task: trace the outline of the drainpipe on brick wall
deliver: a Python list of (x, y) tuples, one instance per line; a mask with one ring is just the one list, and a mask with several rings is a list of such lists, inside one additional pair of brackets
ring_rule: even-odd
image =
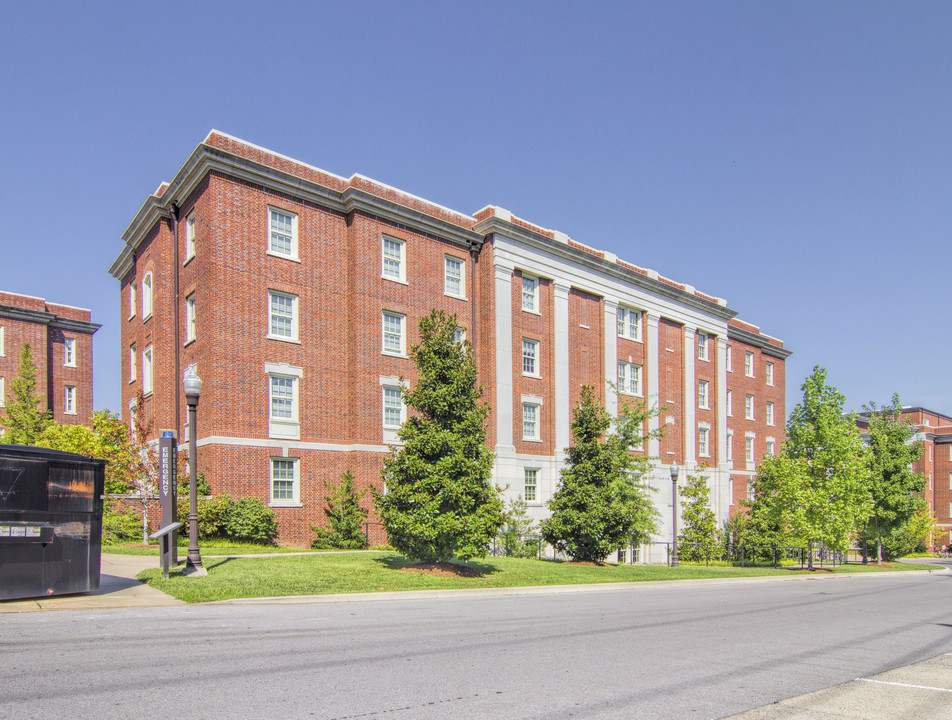
[(469, 251), (472, 259), (471, 284), (472, 301), (471, 304), (471, 340), (470, 340), (474, 355), (475, 362), (475, 340), (477, 332), (476, 320), (477, 316), (477, 267), (478, 257), (482, 246), (474, 242), (470, 244)]
[(181, 427), (181, 402), (179, 384), (181, 376), (180, 339), (180, 320), (179, 255), (178, 230), (179, 206), (173, 201), (170, 205), (170, 222), (173, 238), (173, 285), (174, 307), (173, 312), (174, 324), (173, 339), (174, 375), (173, 382), (174, 394), (175, 434), (177, 438)]

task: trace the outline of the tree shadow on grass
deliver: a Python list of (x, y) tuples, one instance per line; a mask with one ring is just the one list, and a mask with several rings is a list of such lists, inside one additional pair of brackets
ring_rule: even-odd
[(456, 559), (451, 563), (439, 562), (416, 562), (399, 555), (389, 555), (384, 557), (377, 558), (373, 560), (387, 569), (408, 572), (416, 572), (435, 576), (476, 578), (496, 574), (500, 569), (491, 564), (474, 560), (464, 561)]

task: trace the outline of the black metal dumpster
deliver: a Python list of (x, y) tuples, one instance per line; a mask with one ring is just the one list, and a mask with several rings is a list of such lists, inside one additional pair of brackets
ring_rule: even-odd
[(105, 461), (69, 453), (27, 446), (0, 444), (0, 600), (88, 592), (99, 588), (103, 508)]

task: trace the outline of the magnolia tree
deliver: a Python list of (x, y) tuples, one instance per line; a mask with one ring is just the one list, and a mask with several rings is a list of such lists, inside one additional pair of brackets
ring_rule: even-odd
[[(646, 489), (635, 479), (650, 468), (648, 457), (632, 455), (633, 448), (641, 447), (647, 438), (645, 424), (652, 413), (645, 404), (621, 405), (617, 419), (613, 420), (596, 398), (592, 386), (583, 386), (580, 400), (573, 413), (571, 428), (574, 444), (566, 450), (566, 462), (561, 474), (560, 486), (548, 504), (553, 514), (541, 524), (542, 535), (547, 543), (578, 561), (601, 562), (612, 552), (628, 545), (643, 542), (655, 531), (657, 514)], [(613, 424), (615, 432), (608, 433)]]
[(488, 405), (480, 402), (482, 391), (469, 341), (455, 342), (456, 317), (435, 309), (420, 321), (420, 343), (411, 348), (411, 358), (420, 376), (412, 388), (404, 392), (403, 400), (412, 413), (397, 432), (402, 446), (394, 447), (384, 463), (385, 493), (374, 493), (374, 502), (387, 531), (390, 543), (408, 558), (430, 562), (483, 557), (504, 521), (504, 508), (497, 489), (490, 482), (494, 455), (486, 447), (485, 421), (489, 411)]
[(765, 458), (759, 469), (756, 484), (755, 511), (771, 524), (782, 529), (791, 540), (809, 545), (812, 565), (812, 549), (815, 542), (837, 550), (847, 549), (855, 532), (866, 522), (872, 509), (868, 483), (869, 473), (865, 450), (853, 415), (845, 415), (843, 411), (844, 396), (826, 382), (826, 371), (818, 365), (802, 385), (803, 401), (794, 408), (786, 428), (786, 440), (778, 456)]

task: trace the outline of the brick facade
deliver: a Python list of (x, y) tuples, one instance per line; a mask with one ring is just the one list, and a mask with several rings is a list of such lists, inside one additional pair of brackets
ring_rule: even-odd
[(100, 326), (91, 322), (89, 310), (48, 302), (40, 298), (0, 291), (0, 404), (5, 404), (11, 395), (11, 383), (18, 375), (21, 349), (24, 344), (30, 344), (36, 371), (36, 393), (41, 398), (40, 409), (51, 410), (53, 419), (61, 424), (90, 424), (93, 407), (93, 377), (92, 336)]
[[(780, 446), (783, 418), (783, 344), (736, 320), (727, 303), (490, 206), (471, 216), (443, 208), (358, 175), (341, 178), (214, 131), (196, 149), (173, 180), (148, 198), (123, 236), (125, 247), (109, 271), (120, 281), (124, 408), (142, 388), (153, 430), (174, 429), (181, 440), (187, 436), (181, 374), (192, 363), (204, 381), (198, 419), (199, 467), (215, 491), (257, 496), (276, 508), (282, 541), (304, 545), (313, 537), (309, 527), (322, 522), (322, 482), (350, 468), (360, 487), (380, 487), (380, 467), (394, 435), (386, 409), (402, 382), (415, 381), (408, 348), (417, 341), (419, 320), (435, 307), (455, 314), (474, 350), (486, 401), (492, 406), (486, 439), (497, 455), (495, 479), (510, 498), (525, 492), (526, 469), (537, 474), (537, 495), (529, 510), (540, 519), (555, 488), (569, 434), (570, 415), (583, 384), (591, 384), (612, 413), (616, 411), (619, 361), (641, 374), (635, 394), (660, 407), (665, 439), (642, 450), (655, 458), (657, 481), (674, 461), (691, 471), (703, 464), (715, 488), (715, 508), (722, 519), (729, 512), (732, 469), (726, 459), (725, 393), (737, 374), (724, 371), (726, 345), (744, 346), (775, 363), (775, 387), (767, 387), (761, 373), (745, 380), (743, 391), (774, 398)], [(294, 464), (293, 492), (270, 476), (284, 458)], [(617, 319), (630, 310), (638, 331), (618, 333)], [(698, 381), (708, 382), (708, 404), (698, 408)], [(707, 340), (707, 359), (696, 358), (701, 335)], [(151, 314), (144, 315), (146, 286), (151, 283)], [(759, 451), (766, 449), (765, 433), (758, 426)], [(707, 448), (698, 445), (701, 427), (707, 432)], [(145, 377), (151, 351), (151, 393)]]

